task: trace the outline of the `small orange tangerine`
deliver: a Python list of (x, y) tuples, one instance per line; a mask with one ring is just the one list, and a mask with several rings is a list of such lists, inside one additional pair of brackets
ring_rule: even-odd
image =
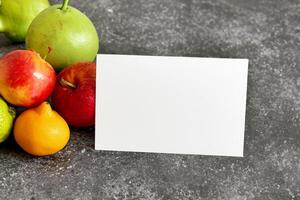
[(42, 156), (51, 155), (56, 153), (64, 148), (68, 142), (70, 137), (70, 130), (66, 122), (57, 112), (53, 111), (49, 103), (45, 102), (34, 108), (25, 111), (16, 119), (14, 129), (14, 137), (16, 141), (21, 148), (28, 153), (32, 155), (38, 156)]

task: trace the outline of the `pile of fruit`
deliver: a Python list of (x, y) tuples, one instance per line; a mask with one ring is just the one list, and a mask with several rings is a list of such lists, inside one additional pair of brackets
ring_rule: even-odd
[[(0, 0), (0, 31), (14, 42), (25, 42), (26, 50), (14, 50), (0, 58), (0, 143), (6, 140), (12, 131), (15, 140), (22, 149), (31, 155), (40, 156), (52, 155), (65, 147), (69, 140), (70, 136), (69, 126), (76, 127), (87, 127), (95, 125), (95, 93), (96, 67), (94, 60), (99, 48), (99, 41), (97, 32), (94, 26), (87, 16), (75, 8), (68, 5), (69, 0), (64, 0), (62, 4), (50, 6), (48, 0)], [(26, 109), (17, 116), (15, 111), (18, 106)]]

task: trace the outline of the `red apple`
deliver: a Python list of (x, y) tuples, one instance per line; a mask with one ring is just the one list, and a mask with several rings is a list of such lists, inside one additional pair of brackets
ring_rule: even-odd
[(93, 62), (83, 62), (81, 63), (77, 63), (70, 66), (65, 69), (57, 76), (57, 80), (55, 88), (52, 97), (52, 102), (55, 109), (68, 123), (70, 125), (76, 127), (87, 127), (91, 126), (95, 124), (95, 104), (96, 64)]
[(41, 58), (36, 52), (28, 50), (16, 50), (9, 53), (0, 58), (0, 93), (3, 98), (10, 103), (17, 106), (28, 107), (36, 106), (48, 98), (51, 94), (54, 88), (56, 80), (56, 75), (54, 70), (51, 65)]

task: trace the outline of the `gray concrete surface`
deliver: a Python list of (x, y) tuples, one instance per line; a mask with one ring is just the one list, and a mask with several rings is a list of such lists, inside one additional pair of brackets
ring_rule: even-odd
[[(300, 199), (300, 64), (300, 0), (292, 0), (179, 0), (71, 0), (70, 3), (85, 12), (95, 23), (101, 39), (101, 53), (190, 56), (213, 57), (250, 58), (245, 140), (245, 157), (241, 158), (136, 153), (104, 152), (93, 150), (94, 130), (74, 130), (69, 144), (63, 151), (52, 157), (35, 158), (26, 154), (16, 146), (12, 140), (0, 145), (0, 199), (51, 199), (160, 200), (232, 199), (237, 200), (251, 199), (256, 200), (279, 200)], [(10, 44), (2, 35), (0, 41), (0, 50), (1, 54), (23, 46)]]

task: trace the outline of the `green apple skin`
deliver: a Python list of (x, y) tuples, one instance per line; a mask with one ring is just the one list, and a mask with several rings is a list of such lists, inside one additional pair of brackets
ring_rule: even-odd
[(24, 42), (27, 31), (29, 26), (34, 18), (42, 11), (50, 6), (48, 0), (0, 0), (0, 32), (5, 33), (8, 38), (15, 42)]
[(64, 10), (62, 9), (62, 5), (53, 5), (42, 12), (35, 18), (29, 28), (26, 40), (26, 48), (37, 52), (58, 71), (74, 63), (89, 61), (93, 61), (95, 58), (99, 49), (99, 40), (97, 32), (93, 24), (88, 17), (74, 7), (69, 6)]

